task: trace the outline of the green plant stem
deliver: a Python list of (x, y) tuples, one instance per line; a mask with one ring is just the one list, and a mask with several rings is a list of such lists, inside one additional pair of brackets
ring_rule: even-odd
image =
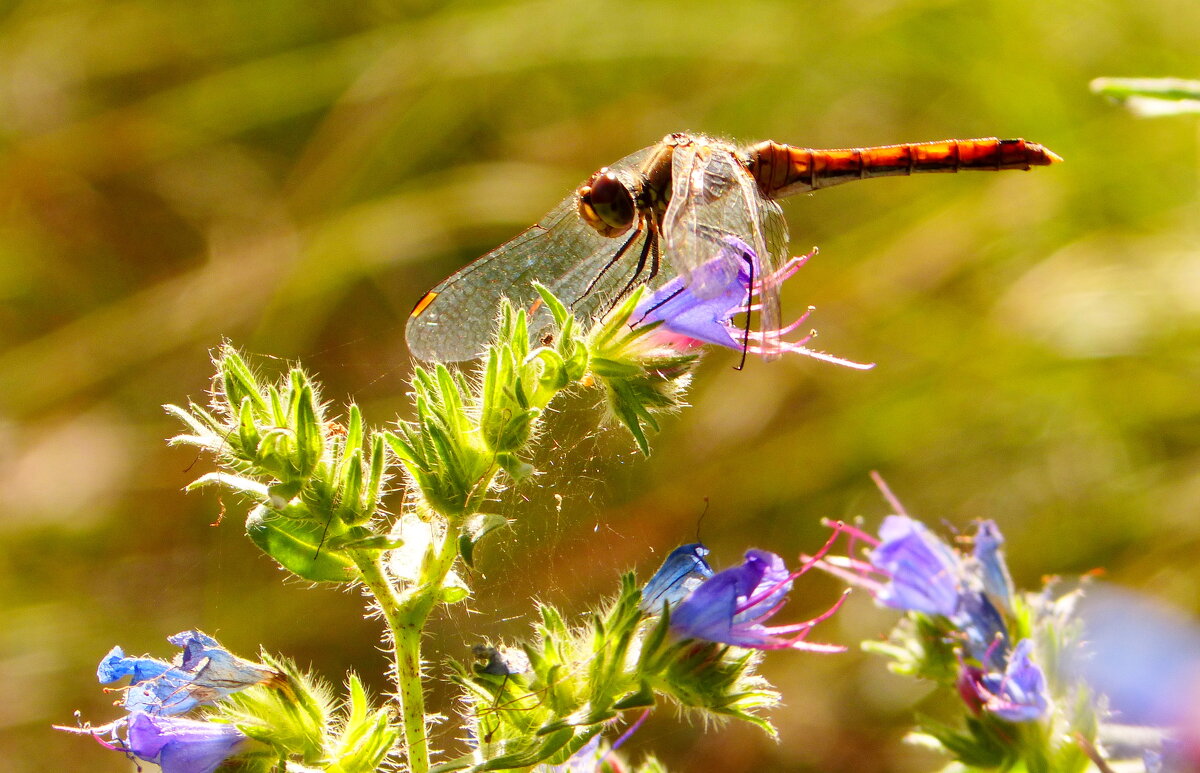
[(401, 594), (388, 579), (382, 565), (382, 558), (363, 553), (357, 555), (356, 559), (364, 580), (380, 607), (392, 637), (394, 662), (408, 767), (412, 773), (427, 773), (430, 767), (420, 653), (421, 635), (429, 615), (440, 598), (441, 588), (458, 555), (458, 528), (448, 527), (441, 542), (423, 563), (420, 583)]

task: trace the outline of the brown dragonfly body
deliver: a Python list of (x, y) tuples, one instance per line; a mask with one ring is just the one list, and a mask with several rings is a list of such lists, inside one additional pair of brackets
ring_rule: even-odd
[(748, 166), (763, 194), (770, 198), (780, 198), (798, 193), (812, 191), (855, 180), (920, 173), (951, 173), (968, 170), (994, 171), (1031, 169), (1035, 166), (1045, 166), (1061, 160), (1057, 155), (1038, 144), (1019, 139), (982, 138), (962, 140), (956, 139), (860, 148), (832, 149), (799, 148), (766, 140), (747, 149)]

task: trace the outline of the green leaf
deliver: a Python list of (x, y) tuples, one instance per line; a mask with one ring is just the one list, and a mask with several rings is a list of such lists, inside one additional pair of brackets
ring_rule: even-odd
[(533, 283), (534, 288), (538, 293), (554, 319), (557, 327), (561, 330), (573, 322), (573, 318), (567, 307), (545, 286), (538, 282)]
[(363, 477), (362, 452), (361, 448), (354, 448), (341, 460), (342, 474), (338, 482), (337, 501), (337, 515), (344, 523), (352, 524), (361, 522), (366, 519), (360, 517), (359, 508), (361, 504), (363, 488)]
[(276, 427), (264, 432), (259, 442), (257, 458), (259, 464), (265, 471), (278, 478), (282, 479), (291, 477), (293, 473), (292, 465), (293, 439), (291, 431), (282, 427)]
[(399, 735), (399, 729), (391, 724), (389, 719), (390, 713), (387, 709), (372, 710), (368, 697), (360, 679), (352, 673), (348, 679), (348, 689), (349, 695), (346, 706), (344, 725), (334, 744), (334, 757), (340, 770), (346, 773), (372, 773), (380, 768)]
[(363, 442), (364, 432), (363, 422), (360, 408), (355, 404), (352, 403), (348, 409), (348, 415), (343, 448), (350, 449), (360, 448)]
[(261, 505), (252, 510), (246, 522), (247, 534), (256, 546), (293, 574), (310, 581), (344, 583), (359, 580), (359, 571), (351, 558), (328, 544), (330, 538), (325, 525), (311, 521), (288, 517)]
[(350, 527), (345, 534), (327, 538), (326, 545), (335, 550), (390, 550), (399, 548), (404, 544), (404, 540), (376, 533), (362, 526)]
[(248, 459), (252, 459), (257, 456), (262, 436), (255, 421), (253, 399), (247, 396), (242, 399), (238, 411), (238, 434), (241, 446), (241, 454)]
[(566, 362), (558, 352), (552, 349), (540, 348), (530, 355), (531, 360), (540, 362), (542, 369), (539, 379), (539, 393), (544, 394), (547, 399), (568, 386), (571, 381)]
[(1200, 81), (1171, 78), (1097, 78), (1090, 83), (1092, 91), (1123, 103), (1134, 114), (1141, 117), (1153, 117), (1200, 113)]
[(520, 459), (514, 454), (507, 452), (501, 452), (496, 455), (496, 461), (505, 472), (515, 481), (519, 482), (531, 476), (535, 471), (534, 467)]
[(1164, 100), (1200, 100), (1200, 81), (1175, 78), (1116, 78), (1107, 77), (1093, 79), (1089, 85), (1094, 93), (1115, 98), (1126, 98), (1134, 96), (1146, 96)]
[(185, 490), (190, 491), (206, 487), (216, 486), (223, 487), (250, 496), (260, 503), (268, 500), (270, 495), (267, 486), (255, 480), (222, 472), (212, 472), (201, 476), (186, 486)]
[(244, 399), (250, 399), (256, 409), (265, 412), (267, 406), (262, 396), (260, 387), (252, 372), (243, 360), (232, 347), (225, 345), (219, 351), (216, 364), (221, 375), (225, 399), (230, 406), (239, 406)]
[(295, 457), (293, 464), (299, 475), (306, 478), (310, 476), (322, 457), (324, 450), (324, 431), (319, 418), (319, 411), (313, 389), (302, 371), (297, 369), (292, 371), (292, 403), (290, 419), (295, 439)]
[(629, 694), (615, 703), (612, 707), (617, 711), (623, 711), (632, 709), (647, 708), (653, 707), (656, 703), (654, 690), (647, 684), (643, 683), (639, 690)]
[[(213, 433), (212, 425), (200, 421), (195, 416), (206, 416), (207, 414), (200, 412), (193, 413), (196, 406), (192, 404), (193, 412), (170, 403), (162, 406), (165, 412), (183, 422), (192, 432), (196, 437), (204, 437)], [(173, 444), (179, 442), (177, 438), (172, 438), (168, 443)]]
[(620, 379), (637, 377), (643, 373), (643, 368), (633, 363), (625, 361), (619, 361), (604, 357), (593, 357), (591, 361), (591, 368), (597, 376), (610, 379)]
[(272, 747), (279, 756), (310, 765), (321, 763), (326, 749), (330, 747), (329, 731), (333, 724), (332, 691), (313, 676), (299, 670), (293, 663), (261, 653), (261, 661), (283, 674), (282, 682), (253, 687), (234, 694), (217, 704), (214, 710), (219, 717), (235, 724), (241, 732)]
[(503, 516), (496, 514), (478, 514), (468, 519), (459, 537), (459, 553), (467, 567), (474, 567), (474, 552), (475, 548), (483, 538), (495, 530), (507, 525), (508, 521)]

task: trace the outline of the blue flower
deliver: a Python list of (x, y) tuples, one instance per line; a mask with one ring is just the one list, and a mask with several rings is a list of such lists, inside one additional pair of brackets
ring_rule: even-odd
[(129, 675), (132, 680), (126, 689), (122, 705), (126, 710), (165, 715), (185, 713), (200, 705), (200, 700), (192, 694), (190, 687), (191, 675), (167, 662), (147, 657), (127, 657), (121, 647), (115, 645), (99, 664), (97, 671), (98, 680), (103, 684), (109, 684)]
[(986, 594), (974, 590), (970, 590), (963, 593), (959, 601), (959, 609), (951, 618), (952, 622), (965, 637), (967, 649), (971, 656), (988, 668), (999, 669), (1004, 667), (1004, 657), (1008, 644), (1008, 631), (1002, 615)]
[[(794, 275), (813, 253), (793, 259), (769, 276), (761, 276), (761, 262), (751, 247), (733, 235), (725, 235), (723, 247), (717, 257), (692, 271), (688, 278), (676, 277), (642, 299), (633, 313), (633, 325), (638, 326), (662, 323), (651, 335), (653, 340), (685, 351), (707, 344), (763, 355), (790, 352), (857, 369), (868, 369), (874, 366), (851, 362), (807, 347), (814, 334), (810, 334), (797, 341), (787, 341), (783, 339), (807, 320), (812, 308), (790, 325), (779, 329), (747, 330), (732, 320), (735, 316), (752, 312), (758, 308), (757, 299), (763, 287), (775, 287)], [(704, 297), (700, 297), (693, 288), (705, 287)]]
[(181, 632), (168, 638), (171, 643), (184, 649), (174, 664), (150, 657), (127, 657), (120, 646), (115, 646), (101, 661), (97, 670), (98, 680), (105, 685), (129, 676), (131, 680), (124, 697), (123, 707), (131, 712), (142, 712), (164, 716), (184, 713), (200, 705), (212, 703), (244, 688), (283, 678), (272, 669), (237, 658), (221, 647), (217, 641), (198, 631)]
[(135, 711), (127, 717), (101, 727), (83, 729), (59, 727), (70, 732), (89, 734), (107, 748), (123, 752), (143, 761), (159, 765), (164, 773), (211, 773), (238, 750), (249, 739), (236, 728), (229, 724), (161, 716)]
[(673, 608), (698, 586), (713, 576), (714, 572), (704, 558), (710, 551), (699, 542), (680, 546), (670, 553), (661, 566), (643, 588), (640, 608), (651, 615), (660, 613), (664, 604)]
[(813, 564), (807, 564), (795, 574), (789, 571), (780, 557), (768, 551), (749, 550), (743, 564), (717, 573), (697, 587), (677, 605), (671, 614), (670, 629), (678, 638), (690, 638), (766, 650), (787, 648), (826, 652), (841, 652), (844, 648), (831, 645), (809, 643), (802, 640), (813, 626), (832, 615), (840, 605), (840, 601), (818, 618), (797, 624), (769, 627), (763, 624), (781, 609), (792, 586), (793, 579)]
[(1048, 714), (1049, 706), (1046, 681), (1043, 671), (1029, 657), (1034, 643), (1028, 639), (1022, 639), (1013, 650), (1003, 674), (994, 672), (984, 673), (978, 669), (967, 669), (965, 680), (967, 690), (973, 690), (982, 709), (1002, 719), (1012, 722), (1026, 722), (1038, 720)]
[(1004, 538), (993, 520), (983, 520), (978, 523), (974, 541), (973, 557), (975, 565), (975, 572), (982, 584), (983, 591), (989, 595), (997, 604), (1006, 610), (1012, 610), (1013, 583), (1004, 559), (1003, 552)]

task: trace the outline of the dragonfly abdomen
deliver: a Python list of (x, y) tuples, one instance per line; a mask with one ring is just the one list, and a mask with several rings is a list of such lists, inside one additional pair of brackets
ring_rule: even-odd
[(997, 171), (1013, 169), (1026, 170), (1061, 160), (1058, 156), (1041, 145), (1020, 139), (960, 139), (860, 148), (830, 149), (801, 148), (768, 141), (757, 144), (748, 149), (748, 165), (764, 195), (771, 198), (779, 198), (797, 193), (815, 190), (853, 180), (920, 173), (971, 170)]

